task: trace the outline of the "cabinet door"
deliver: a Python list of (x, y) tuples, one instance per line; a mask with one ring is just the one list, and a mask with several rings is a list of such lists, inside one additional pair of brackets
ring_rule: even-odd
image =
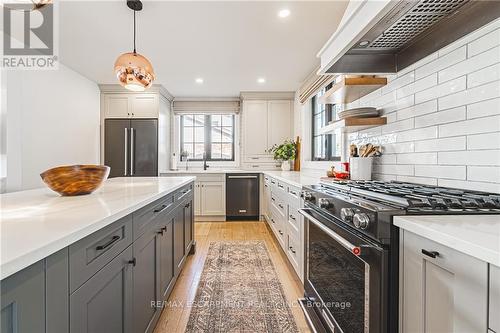
[(174, 219), (173, 232), (174, 236), (173, 243), (174, 241), (173, 248), (174, 262), (175, 276), (179, 273), (183, 263), (184, 257), (184, 249), (185, 251), (184, 242), (184, 211), (182, 206), (176, 209)]
[[(403, 231), (403, 258), (402, 263), (403, 285), (403, 310), (403, 332), (411, 333), (418, 332), (464, 332), (485, 332), (487, 328), (487, 264), (474, 258), (421, 237), (409, 232)], [(429, 253), (436, 252), (434, 258), (423, 253), (422, 250)]]
[(159, 299), (166, 299), (171, 288), (171, 284), (173, 280), (174, 275), (173, 236), (174, 236), (173, 231), (174, 220), (171, 216), (171, 220), (161, 227), (165, 228), (160, 238), (159, 245), (160, 269), (160, 294)]
[(251, 155), (259, 155), (266, 154), (266, 149), (268, 149), (268, 141), (267, 132), (268, 122), (267, 101), (243, 101), (243, 132), (244, 138), (243, 143), (244, 145), (243, 152), (246, 156)]
[(130, 175), (130, 146), (129, 142), (130, 138), (130, 133), (129, 129), (130, 125), (130, 120), (126, 119), (106, 119), (104, 124), (105, 128), (104, 133), (104, 164), (111, 167), (109, 177), (121, 177)]
[(218, 216), (226, 214), (225, 209), (225, 182), (201, 182), (201, 211), (203, 216)]
[(292, 133), (292, 122), (291, 101), (268, 101), (268, 147), (271, 147), (276, 144), (280, 144), (287, 139), (291, 139)]
[(33, 332), (45, 332), (45, 279), (44, 264), (42, 260), (15, 274), (1, 281), (1, 318), (0, 327), (2, 333)]
[(133, 320), (134, 332), (152, 332), (153, 329), (160, 312), (160, 308), (151, 306), (151, 302), (156, 301), (159, 294), (159, 281), (160, 275), (159, 271), (160, 263), (160, 257), (158, 253), (160, 235), (155, 228), (147, 232), (133, 243), (134, 253), (134, 258), (136, 262), (133, 272), (133, 288), (134, 292), (133, 297)]
[(199, 216), (197, 215), (201, 215), (201, 184), (198, 182), (196, 182), (194, 186), (194, 215)]
[(495, 332), (500, 332), (500, 319), (498, 314), (500, 313), (500, 267), (490, 264), (489, 289), (489, 329)]
[(194, 222), (193, 215), (193, 204), (192, 199), (185, 204), (184, 209), (184, 239), (185, 253), (187, 254), (189, 251), (189, 249), (193, 240), (193, 227), (194, 229), (193, 222)]
[(133, 118), (158, 118), (159, 106), (159, 100), (157, 94), (131, 94), (131, 114)]
[(132, 298), (133, 294), (132, 278), (133, 268), (129, 262), (132, 260), (133, 256), (132, 246), (130, 246), (98, 272), (70, 296), (70, 331), (79, 333), (110, 332), (132, 332), (132, 310), (133, 302)]
[(130, 94), (107, 94), (103, 96), (104, 100), (104, 114), (105, 118), (128, 118), (132, 116), (130, 97)]

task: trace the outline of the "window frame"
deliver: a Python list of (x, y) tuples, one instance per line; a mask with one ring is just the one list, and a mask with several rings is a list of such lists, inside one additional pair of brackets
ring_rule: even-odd
[[(333, 146), (334, 142), (333, 138), (333, 134), (323, 134), (325, 142), (325, 158), (320, 158), (315, 156), (315, 139), (318, 136), (315, 132), (315, 117), (316, 113), (318, 93), (311, 98), (311, 161), (340, 161), (342, 156), (332, 156)], [(333, 120), (333, 104), (325, 104), (326, 122), (327, 123)], [(323, 88), (326, 90), (330, 89), (334, 85), (332, 83)]]
[[(217, 162), (235, 162), (235, 121), (236, 115), (234, 114), (214, 113), (212, 114), (202, 114), (205, 118), (204, 127), (204, 150), (207, 156), (206, 161)], [(212, 141), (211, 135), (212, 127), (211, 116), (216, 115), (230, 115), (232, 119), (232, 122), (231, 126), (232, 130), (231, 145), (231, 159), (227, 159), (219, 158), (213, 159), (209, 156), (211, 156)], [(184, 137), (183, 133), (184, 127), (184, 116), (188, 116), (191, 115), (195, 116), (200, 114), (184, 114), (180, 115), (179, 126), (180, 145), (179, 146), (181, 154), (183, 152), (184, 142)], [(199, 159), (189, 158), (189, 161), (203, 161), (203, 158)], [(227, 126), (221, 126), (224, 127), (229, 127)]]

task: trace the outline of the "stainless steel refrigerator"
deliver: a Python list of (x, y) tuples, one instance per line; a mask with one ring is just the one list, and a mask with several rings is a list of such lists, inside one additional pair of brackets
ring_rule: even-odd
[(110, 177), (139, 176), (158, 176), (158, 121), (155, 119), (106, 119), (105, 124), (104, 157), (106, 165), (110, 166)]

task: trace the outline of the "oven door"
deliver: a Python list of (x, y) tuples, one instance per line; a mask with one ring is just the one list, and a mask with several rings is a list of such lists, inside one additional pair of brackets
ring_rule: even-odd
[(313, 310), (315, 317), (319, 318), (323, 326), (314, 330), (318, 331), (356, 333), (368, 332), (373, 333), (386, 333), (387, 326), (388, 250), (374, 243), (354, 230), (350, 230), (332, 216), (328, 217), (310, 208), (304, 208), (299, 211), (305, 217), (307, 232), (305, 295), (309, 312)]

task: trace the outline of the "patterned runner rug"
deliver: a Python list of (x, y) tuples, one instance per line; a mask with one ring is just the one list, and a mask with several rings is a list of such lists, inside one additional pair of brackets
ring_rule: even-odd
[(293, 315), (287, 303), (282, 287), (263, 241), (224, 241), (211, 243), (191, 311), (186, 332), (192, 333), (197, 332), (223, 333), (236, 332), (266, 332), (270, 333), (281, 332), (294, 333), (298, 331)]

